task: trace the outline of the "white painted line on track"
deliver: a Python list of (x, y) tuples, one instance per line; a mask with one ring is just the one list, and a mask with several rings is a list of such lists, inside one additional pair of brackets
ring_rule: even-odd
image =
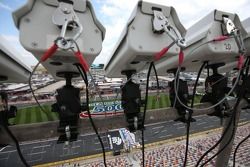
[(179, 126), (181, 127), (177, 127), (177, 129), (182, 129), (186, 127), (184, 126)]
[(165, 127), (163, 126), (159, 126), (151, 128), (154, 130), (155, 129), (159, 129)]

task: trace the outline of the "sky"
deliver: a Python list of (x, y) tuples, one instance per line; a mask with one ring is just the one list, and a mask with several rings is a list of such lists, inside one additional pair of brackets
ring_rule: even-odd
[[(126, 25), (128, 19), (138, 0), (91, 0), (93, 6), (98, 19), (103, 24), (106, 29), (106, 33), (102, 51), (99, 55), (95, 60), (94, 63), (106, 63), (111, 55), (115, 45), (123, 29)], [(242, 21), (250, 16), (250, 0), (145, 0), (155, 3), (162, 4), (168, 6), (172, 6), (176, 9), (178, 17), (183, 25), (187, 29), (193, 24), (209, 13), (215, 9), (233, 13), (237, 13)], [(12, 18), (11, 13), (24, 4), (28, 0), (0, 0), (0, 34), (10, 42), (20, 53), (20, 59), (26, 64), (30, 66), (35, 64), (36, 60), (33, 55), (28, 52), (20, 45), (18, 37), (19, 33), (14, 24)]]

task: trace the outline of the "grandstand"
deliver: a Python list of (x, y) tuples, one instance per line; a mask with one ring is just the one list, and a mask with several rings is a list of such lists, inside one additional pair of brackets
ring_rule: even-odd
[(0, 26), (5, 27), (0, 29), (0, 167), (153, 167), (250, 167), (250, 48), (250, 19), (249, 15), (250, 5), (249, 0), (212, 2), (184, 1), (180, 3), (155, 0), (30, 0), (0, 1)]
[[(183, 162), (185, 149), (185, 141), (183, 140), (177, 142), (173, 140), (164, 144), (147, 147), (145, 155), (146, 155), (146, 167), (180, 167)], [(193, 136), (190, 142), (189, 158), (188, 166), (191, 167), (195, 166), (200, 156), (212, 146), (219, 139), (221, 131), (211, 131), (209, 132), (203, 133), (199, 135)], [(243, 144), (238, 151), (236, 160), (237, 164), (236, 167), (248, 167), (250, 164), (250, 158), (249, 154), (250, 148), (250, 142), (249, 140)], [(115, 166), (125, 167), (129, 166), (131, 162), (127, 155), (125, 154), (115, 158), (111, 157), (107, 160), (108, 166), (116, 167)], [(93, 161), (88, 163), (82, 162), (78, 162), (70, 164), (66, 163), (66, 164), (59, 165), (56, 167), (72, 167), (76, 166), (89, 167), (103, 167), (102, 161), (99, 157), (99, 160), (96, 159), (88, 161)], [(238, 128), (236, 135), (237, 137), (234, 143), (234, 147), (245, 137), (250, 133), (250, 123), (242, 126)], [(141, 160), (141, 152), (137, 150), (131, 153), (134, 159)], [(208, 162), (207, 167), (215, 167), (215, 160)], [(217, 150), (213, 150), (202, 162), (206, 161), (211, 155), (215, 154)], [(232, 160), (233, 153), (231, 153), (229, 165), (231, 167), (233, 158)]]

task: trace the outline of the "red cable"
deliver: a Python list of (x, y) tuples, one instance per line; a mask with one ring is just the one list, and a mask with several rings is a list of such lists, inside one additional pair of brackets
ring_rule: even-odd
[(89, 71), (89, 67), (86, 61), (80, 51), (78, 51), (74, 53), (75, 55), (78, 59), (81, 65), (87, 73)]
[[(44, 54), (41, 58), (41, 62), (43, 62), (47, 60), (49, 58), (55, 53), (58, 48), (57, 44), (55, 42)], [(89, 67), (86, 61), (80, 51), (75, 52), (74, 54), (78, 59), (81, 65), (87, 73), (89, 71)]]
[(44, 54), (41, 58), (41, 62), (44, 62), (45, 61), (55, 53), (58, 48), (58, 46), (54, 43)]
[(156, 61), (158, 61), (160, 59), (168, 52), (169, 48), (170, 47), (166, 47), (164, 48), (159, 52), (155, 54), (154, 59)]
[(229, 38), (229, 36), (220, 36), (215, 38), (211, 41), (217, 42), (218, 41), (223, 41)]
[(182, 48), (179, 53), (179, 65), (180, 67), (183, 62), (184, 60), (184, 54), (182, 50)]
[(238, 69), (241, 70), (243, 66), (244, 60), (244, 56), (242, 55), (240, 55), (238, 61)]

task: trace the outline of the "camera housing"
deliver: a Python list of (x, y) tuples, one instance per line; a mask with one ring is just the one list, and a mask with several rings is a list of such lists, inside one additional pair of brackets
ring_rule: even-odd
[(16, 48), (11, 47), (11, 45), (6, 39), (1, 36), (0, 37), (0, 42), (1, 40), (0, 47), (0, 83), (14, 83), (12, 82), (18, 83), (27, 82), (31, 71), (31, 69), (23, 63), (21, 61), (17, 56), (21, 54), (16, 50), (14, 49)]
[[(94, 12), (94, 10), (89, 0), (81, 0), (67, 1), (63, 0), (59, 1), (43, 0), (28, 0), (26, 4), (20, 8), (16, 10), (13, 14), (14, 23), (20, 32), (20, 42), (25, 49), (30, 52), (39, 60), (40, 60), (42, 56), (54, 43), (54, 42), (58, 37), (63, 36), (68, 39), (75, 37), (77, 37), (76, 42), (79, 46), (80, 51), (88, 64), (91, 64), (102, 49), (102, 42), (105, 36), (105, 29), (98, 20)], [(51, 58), (41, 64), (53, 75), (54, 79), (62, 79), (56, 75), (62, 71), (73, 72), (78, 72), (74, 64), (79, 62), (70, 49), (58, 49)], [(66, 29), (63, 26), (67, 19), (72, 19), (80, 23), (77, 25), (69, 23)], [(80, 26), (79, 25), (82, 25), (82, 31)], [(45, 11), (47, 12), (40, 12)]]
[[(112, 54), (110, 57), (108, 62), (105, 67), (105, 70), (108, 77), (120, 77), (122, 71), (134, 70), (138, 72), (142, 70), (148, 66), (148, 62), (153, 61), (155, 54), (159, 52), (164, 48), (170, 45), (173, 41), (169, 34), (165, 33), (161, 28), (161, 20), (165, 20), (165, 22), (175, 29), (180, 36), (184, 36), (186, 31), (180, 21), (174, 8), (157, 4), (147, 2), (143, 1), (139, 1), (132, 13), (128, 21), (127, 25), (124, 29), (117, 43), (116, 44)], [(164, 60), (168, 57), (174, 56), (179, 53), (180, 48), (175, 43), (162, 58), (158, 61), (156, 63), (160, 62)]]
[(247, 35), (244, 40), (246, 48), (246, 55), (249, 56), (250, 56), (250, 17), (248, 18), (247, 19), (242, 22), (244, 23), (242, 23), (247, 32)]
[[(220, 40), (214, 41), (216, 39), (227, 36), (229, 35), (229, 31), (233, 33), (235, 29), (239, 30), (239, 31), (243, 39), (246, 35), (246, 32), (242, 25), (238, 15), (217, 10), (214, 10), (206, 16), (192, 26), (188, 29), (185, 37), (187, 46), (184, 50), (184, 61), (181, 67), (185, 67), (187, 72), (191, 72), (196, 71), (200, 68), (201, 64), (207, 61), (209, 64), (222, 63), (226, 64), (232, 62), (237, 61), (239, 54), (239, 48), (235, 38), (231, 37), (224, 40)], [(165, 61), (158, 64), (156, 66), (159, 75), (166, 73), (166, 70), (178, 67), (178, 56), (174, 56), (167, 59)], [(230, 22), (230, 26), (228, 26)]]

